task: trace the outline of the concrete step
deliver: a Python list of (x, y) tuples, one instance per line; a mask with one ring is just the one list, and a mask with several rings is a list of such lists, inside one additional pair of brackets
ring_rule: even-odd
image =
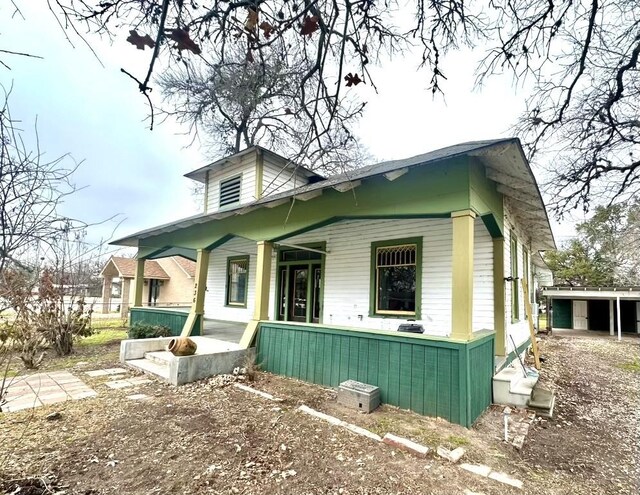
[(527, 404), (527, 408), (533, 410), (538, 415), (542, 417), (549, 418), (553, 417), (553, 411), (555, 404), (555, 393), (540, 386), (536, 385), (532, 391), (531, 397)]
[(494, 403), (508, 405), (522, 408), (526, 407), (531, 397), (532, 391), (538, 380), (538, 376), (530, 376), (524, 377), (522, 369), (518, 366), (505, 368), (493, 377), (493, 399)]
[(162, 366), (168, 366), (170, 362), (175, 358), (172, 353), (168, 351), (154, 351), (152, 352), (146, 352), (144, 355), (145, 359)]
[(149, 374), (168, 382), (170, 381), (170, 370), (168, 364), (162, 365), (148, 359), (144, 358), (142, 359), (138, 359), (125, 361), (125, 364), (133, 368), (144, 372), (145, 374)]

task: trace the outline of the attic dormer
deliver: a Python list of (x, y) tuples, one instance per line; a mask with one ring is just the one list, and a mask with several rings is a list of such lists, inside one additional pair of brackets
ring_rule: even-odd
[(303, 167), (299, 166), (279, 155), (258, 146), (254, 146), (240, 152), (215, 162), (185, 175), (186, 177), (205, 184), (204, 205), (204, 213), (210, 213), (233, 209), (243, 205), (249, 204), (265, 196), (276, 194), (314, 182), (324, 179), (323, 177)]

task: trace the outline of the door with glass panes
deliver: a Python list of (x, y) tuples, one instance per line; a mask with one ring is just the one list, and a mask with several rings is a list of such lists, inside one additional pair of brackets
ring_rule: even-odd
[(301, 249), (281, 249), (278, 254), (278, 319), (284, 321), (295, 321), (313, 323), (319, 323), (321, 318), (322, 298), (322, 271), (324, 256), (320, 251), (322, 245), (313, 251)]

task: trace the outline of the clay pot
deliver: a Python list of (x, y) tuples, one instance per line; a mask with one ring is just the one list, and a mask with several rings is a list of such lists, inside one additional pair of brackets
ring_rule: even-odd
[(190, 356), (195, 354), (197, 348), (197, 344), (194, 341), (187, 337), (175, 337), (169, 342), (168, 349), (173, 355), (178, 356)]

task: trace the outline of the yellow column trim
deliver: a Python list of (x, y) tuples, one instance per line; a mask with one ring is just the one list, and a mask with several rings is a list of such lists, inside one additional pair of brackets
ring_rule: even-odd
[[(198, 315), (204, 316), (204, 305), (208, 270), (210, 255), (210, 251), (202, 249), (197, 249), (196, 270), (194, 284), (192, 304), (190, 310), (189, 315), (181, 333), (181, 337), (188, 337), (193, 331)], [(200, 323), (202, 326), (202, 318), (200, 318)]]
[(497, 356), (506, 356), (506, 350), (505, 315), (505, 307), (504, 254), (504, 238), (493, 238), (493, 285), (494, 289), (493, 293), (494, 299), (494, 329), (496, 333), (495, 338), (495, 351)]
[(259, 199), (263, 196), (263, 192), (264, 160), (264, 155), (261, 149), (256, 149), (256, 167), (255, 190), (255, 198)]
[(272, 254), (273, 250), (272, 243), (267, 241), (258, 241), (257, 246), (256, 281), (254, 301), (255, 302), (253, 319), (248, 323), (240, 342), (241, 348), (247, 348), (251, 346), (255, 337), (259, 321), (268, 319), (269, 294), (270, 284)]
[(134, 282), (135, 285), (134, 290), (134, 307), (142, 307), (142, 299), (144, 283), (144, 269), (145, 259), (140, 259), (140, 258), (136, 260), (136, 268)]
[(451, 337), (458, 340), (471, 340), (473, 331), (472, 317), (473, 313), (474, 230), (474, 222), (476, 215), (471, 209), (451, 213), (453, 234), (452, 251), (452, 318)]

